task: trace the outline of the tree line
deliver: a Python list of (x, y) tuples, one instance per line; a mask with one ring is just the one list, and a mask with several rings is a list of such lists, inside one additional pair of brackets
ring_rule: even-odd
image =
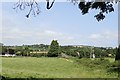
[(120, 46), (117, 48), (118, 47), (114, 48), (110, 47), (104, 48), (106, 47), (101, 47), (85, 46), (71, 46), (73, 45), (69, 46), (71, 45), (67, 46), (60, 46), (57, 40), (52, 40), (51, 44), (49, 45), (42, 44), (30, 45), (14, 46), (2, 46), (2, 54), (4, 54), (9, 51), (10, 53), (14, 53), (18, 56), (24, 56), (39, 57), (43, 57), (41, 56), (48, 57), (58, 57), (62, 55), (63, 54), (64, 54), (71, 57), (86, 58), (91, 58), (92, 54), (95, 54), (96, 59), (97, 58), (112, 57), (117, 59), (117, 61), (120, 57)]

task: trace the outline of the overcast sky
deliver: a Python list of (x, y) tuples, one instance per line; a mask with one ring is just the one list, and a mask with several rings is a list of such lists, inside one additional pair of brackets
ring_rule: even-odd
[(27, 9), (23, 11), (17, 11), (13, 9), (14, 3), (9, 3), (7, 2), (3, 3), (2, 3), (2, 14), (0, 17), (2, 17), (2, 29), (0, 29), (0, 34), (2, 34), (2, 38), (1, 42), (5, 44), (6, 45), (13, 45), (32, 44), (42, 44), (40, 43), (46, 44), (50, 44), (50, 42), (54, 39), (58, 40), (59, 44), (62, 45), (88, 45), (93, 46), (112, 47), (116, 47), (118, 44), (118, 8), (116, 4), (115, 7), (115, 12), (109, 13), (111, 14), (106, 15), (106, 17), (103, 21), (99, 22), (93, 16), (99, 12), (95, 10), (92, 10), (88, 13), (90, 14), (82, 15), (77, 5), (73, 5), (72, 3), (66, 2), (56, 2), (53, 7), (49, 10), (46, 9), (46, 5), (45, 3), (41, 3), (39, 4), (41, 11), (41, 12), (38, 16), (34, 17), (32, 14), (29, 19), (24, 16), (28, 13), (28, 9)]

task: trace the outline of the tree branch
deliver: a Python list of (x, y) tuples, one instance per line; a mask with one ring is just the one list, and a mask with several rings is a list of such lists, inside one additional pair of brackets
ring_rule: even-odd
[(46, 8), (49, 9), (52, 7), (55, 1), (55, 0), (52, 1), (51, 5), (49, 5), (49, 0), (45, 0), (47, 1), (47, 5)]

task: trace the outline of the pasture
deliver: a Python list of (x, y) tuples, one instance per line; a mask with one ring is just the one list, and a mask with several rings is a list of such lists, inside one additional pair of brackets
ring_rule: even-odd
[[(82, 62), (84, 60), (84, 63), (76, 63), (76, 59), (72, 58), (74, 59), (57, 58), (53, 58), (43, 57), (39, 58), (33, 57), (7, 57), (9, 58), (5, 57), (2, 57), (2, 76), (13, 78), (27, 78), (31, 77), (36, 78), (117, 78), (117, 73), (108, 73), (106, 68), (102, 67), (94, 68), (91, 69), (91, 68), (85, 65), (84, 65), (86, 61), (85, 60), (89, 61), (93, 61), (89, 59), (84, 59), (83, 60), (81, 59)], [(110, 60), (111, 62), (115, 60), (111, 58), (112, 59), (107, 59)]]

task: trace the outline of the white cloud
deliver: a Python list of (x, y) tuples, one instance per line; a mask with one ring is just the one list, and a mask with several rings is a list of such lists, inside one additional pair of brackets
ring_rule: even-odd
[(44, 33), (45, 34), (49, 36), (55, 36), (53, 37), (58, 36), (63, 36), (65, 34), (58, 32), (57, 32), (50, 30), (45, 30)]
[(15, 45), (17, 44), (21, 44), (25, 43), (27, 44), (32, 43), (30, 44), (39, 43), (43, 43), (47, 44), (50, 43), (51, 40), (56, 39), (62, 43), (60, 44), (64, 44), (64, 43), (68, 44), (73, 42), (74, 37), (69, 34), (57, 31), (53, 29), (49, 29), (50, 27), (50, 25), (42, 25), (42, 24), (36, 27), (35, 25), (33, 29), (33, 27), (29, 27), (29, 28), (24, 25), (22, 27), (16, 23), (17, 19), (16, 20), (13, 16), (9, 15), (10, 16), (6, 15), (5, 15), (2, 20), (3, 24), (2, 35), (3, 35), (2, 37), (3, 43), (12, 44), (12, 45), (15, 44)]
[(100, 34), (91, 34), (90, 37), (92, 39), (98, 39), (102, 37)]
[[(94, 33), (89, 35), (85, 34), (78, 34), (68, 33), (60, 31), (57, 31), (53, 29), (50, 29), (49, 25), (45, 24), (47, 25), (42, 25), (42, 28), (39, 24), (39, 27), (34, 26), (34, 28), (32, 27), (29, 28), (23, 25), (21, 28), (21, 26), (16, 24), (14, 21), (16, 19), (12, 19), (12, 16), (8, 16), (8, 17), (6, 16), (3, 20), (3, 40), (5, 43), (14, 45), (19, 44), (24, 44), (22, 43), (28, 44), (41, 43), (50, 44), (50, 41), (54, 39), (57, 39), (59, 41), (60, 45), (72, 44), (81, 45), (81, 44), (94, 45), (102, 46), (107, 45), (109, 46), (115, 44), (115, 43), (116, 42), (117, 43), (118, 38), (118, 34), (117, 31), (113, 31), (107, 30), (102, 32)], [(115, 42), (113, 42), (111, 41), (115, 41)], [(8, 22), (10, 23), (7, 23)]]
[(50, 30), (45, 30), (41, 33), (37, 33), (35, 34), (36, 38), (42, 37), (42, 39), (52, 39), (50, 40), (55, 39), (60, 40), (62, 42), (66, 42), (73, 39), (73, 37), (72, 37), (68, 34), (54, 31)]
[(89, 38), (92, 39), (96, 40), (100, 39), (104, 40), (108, 39), (106, 40), (117, 40), (118, 39), (118, 35), (117, 31), (103, 31), (105, 32), (91, 34)]
[(64, 43), (66, 42), (66, 43), (74, 38), (69, 35), (69, 34), (58, 32), (51, 30), (46, 30), (38, 31), (30, 30), (26, 31), (28, 30), (23, 30), (19, 28), (15, 27), (11, 29), (8, 28), (10, 27), (6, 27), (3, 32), (3, 40), (7, 42), (8, 40), (8, 42), (12, 40), (14, 41), (19, 40), (21, 43), (22, 45), (22, 42), (33, 43), (33, 44), (37, 42), (41, 43), (45, 41), (48, 41), (45, 43), (47, 43), (52, 40), (55, 39), (59, 40)]
[(101, 47), (106, 46), (110, 47), (111, 45), (115, 47), (116, 46), (118, 45), (118, 31), (112, 31), (109, 30), (105, 31), (97, 33), (90, 34), (85, 43), (86, 43), (96, 46), (103, 46)]

